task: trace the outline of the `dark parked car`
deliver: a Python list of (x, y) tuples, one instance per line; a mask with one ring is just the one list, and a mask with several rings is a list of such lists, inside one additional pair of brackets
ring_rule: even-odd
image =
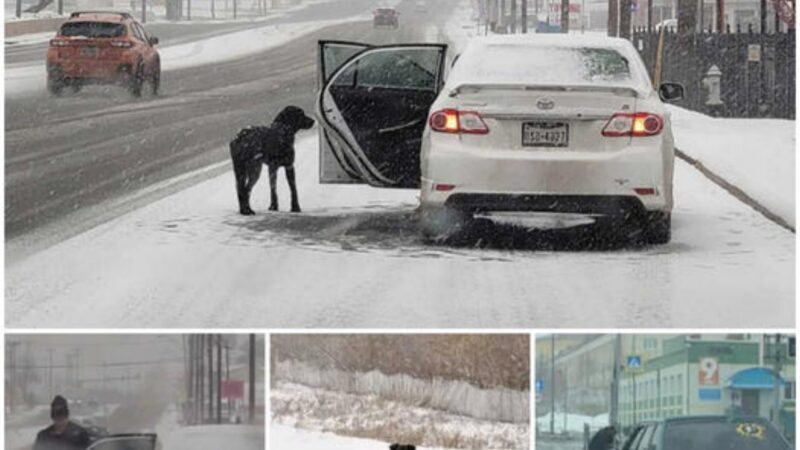
[(396, 9), (392, 8), (378, 8), (374, 13), (374, 19), (373, 24), (375, 28), (382, 27), (391, 27), (395, 29), (399, 27), (399, 13)]
[[(637, 424), (618, 450), (792, 450), (792, 446), (770, 422), (760, 417), (704, 416), (691, 416), (671, 418)], [(604, 450), (613, 450), (613, 446)]]

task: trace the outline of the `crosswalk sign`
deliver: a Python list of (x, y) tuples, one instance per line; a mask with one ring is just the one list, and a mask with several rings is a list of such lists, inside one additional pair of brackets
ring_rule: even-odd
[(643, 369), (641, 355), (627, 355), (627, 369), (631, 371), (639, 371)]

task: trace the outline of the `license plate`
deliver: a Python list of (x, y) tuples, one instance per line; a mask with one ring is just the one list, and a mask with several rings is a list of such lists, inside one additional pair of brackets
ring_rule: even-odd
[(567, 147), (569, 143), (569, 124), (562, 122), (524, 122), (522, 128), (522, 145), (534, 147)]
[(81, 54), (82, 56), (91, 57), (96, 57), (98, 53), (98, 48), (96, 47), (81, 47)]

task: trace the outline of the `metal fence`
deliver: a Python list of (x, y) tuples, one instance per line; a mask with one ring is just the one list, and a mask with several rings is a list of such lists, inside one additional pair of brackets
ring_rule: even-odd
[[(679, 34), (665, 28), (664, 33), (661, 80), (682, 83), (686, 89), (686, 98), (679, 104), (689, 109), (716, 116), (733, 117), (763, 117), (795, 119), (795, 32), (762, 34), (740, 29), (719, 33)], [(652, 74), (655, 69), (659, 42), (659, 32), (635, 29), (632, 40)], [(714, 65), (720, 72), (714, 72)]]

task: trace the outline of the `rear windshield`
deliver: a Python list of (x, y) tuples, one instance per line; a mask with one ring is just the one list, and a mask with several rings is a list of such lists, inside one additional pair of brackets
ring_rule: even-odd
[(60, 32), (61, 36), (74, 37), (80, 36), (90, 38), (111, 38), (125, 36), (125, 27), (123, 24), (104, 22), (70, 22), (63, 25)]
[(666, 427), (664, 437), (664, 450), (706, 450), (713, 449), (736, 450), (789, 450), (788, 446), (773, 428), (762, 422), (705, 420), (703, 421), (689, 421), (669, 422)]
[(394, 10), (392, 9), (378, 9), (378, 13), (383, 14), (390, 14), (394, 13)]
[(473, 82), (504, 84), (557, 85), (578, 85), (595, 84), (630, 85), (638, 82), (628, 59), (616, 50), (608, 48), (557, 47), (501, 44), (503, 45), (489, 45), (465, 52), (454, 70)]

